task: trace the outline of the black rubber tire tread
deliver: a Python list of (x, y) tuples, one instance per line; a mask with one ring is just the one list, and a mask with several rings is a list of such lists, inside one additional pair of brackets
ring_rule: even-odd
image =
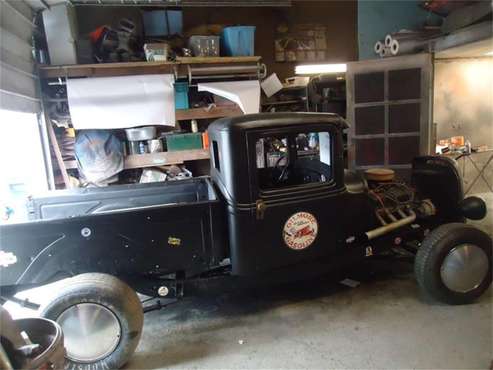
[(83, 363), (66, 359), (65, 369), (85, 369), (89, 370), (100, 369), (118, 369), (125, 365), (134, 352), (140, 340), (143, 324), (143, 311), (141, 303), (135, 291), (122, 281), (112, 275), (97, 273), (85, 273), (66, 280), (63, 287), (50, 302), (42, 310), (41, 316), (55, 321), (67, 308), (79, 303), (94, 303), (103, 305), (114, 313), (120, 322), (121, 328), (120, 342), (113, 352), (106, 357), (98, 361), (90, 363)]
[[(487, 234), (473, 226), (462, 223), (449, 223), (440, 226), (435, 229), (426, 236), (416, 255), (414, 268), (417, 281), (421, 290), (430, 297), (440, 302), (455, 305), (472, 303), (488, 288), (492, 280), (492, 252), (493, 248), (491, 238)], [(451, 249), (462, 243), (472, 243), (483, 249), (487, 255), (489, 260), (489, 271), (484, 281), (475, 289), (466, 293), (455, 292), (447, 288), (443, 283), (440, 276), (440, 270), (442, 262)]]

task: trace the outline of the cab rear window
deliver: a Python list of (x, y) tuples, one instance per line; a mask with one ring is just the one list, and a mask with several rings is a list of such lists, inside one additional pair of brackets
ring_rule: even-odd
[(322, 183), (331, 180), (332, 176), (332, 142), (330, 132), (311, 132), (309, 133), (288, 134), (262, 137), (257, 139), (256, 144), (256, 164), (258, 176), (259, 188), (262, 190), (270, 190), (315, 183)]

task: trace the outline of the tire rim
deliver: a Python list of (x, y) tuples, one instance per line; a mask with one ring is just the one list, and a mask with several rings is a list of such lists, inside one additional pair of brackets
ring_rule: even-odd
[(120, 323), (115, 314), (108, 308), (99, 304), (89, 303), (81, 303), (67, 308), (58, 318), (57, 322), (62, 328), (64, 336), (64, 342), (67, 353), (66, 357), (71, 360), (78, 362), (89, 363), (95, 362), (106, 357), (115, 350), (119, 343), (121, 335), (121, 328)]
[(442, 281), (446, 287), (452, 291), (462, 293), (466, 293), (475, 289), (484, 281), (489, 269), (489, 262), (488, 257), (482, 249), (473, 244), (461, 244), (449, 251), (442, 264), (440, 272)]

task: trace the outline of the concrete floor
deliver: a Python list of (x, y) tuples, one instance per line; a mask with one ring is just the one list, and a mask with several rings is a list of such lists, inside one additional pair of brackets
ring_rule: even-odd
[(141, 343), (127, 368), (171, 369), (178, 368), (214, 369), (219, 368), (239, 369), (278, 368), (475, 368), (488, 369), (493, 358), (492, 325), (492, 292), (491, 288), (476, 304), (464, 306), (447, 306), (428, 301), (420, 296), (412, 274), (390, 274), (375, 277), (353, 289), (344, 287), (322, 280), (253, 293), (217, 296), (183, 301), (164, 310), (147, 314)]
[[(442, 369), (459, 368), (491, 368), (493, 356), (493, 311), (491, 287), (477, 303), (465, 306), (449, 306), (431, 302), (420, 295), (412, 271), (412, 264), (377, 261), (349, 275), (362, 282), (357, 288), (349, 288), (326, 278), (279, 287), (254, 291), (239, 291), (234, 294), (225, 294), (218, 290), (206, 297), (188, 298), (165, 309), (146, 314), (142, 341), (126, 369), (207, 369), (226, 368), (230, 369), (285, 368), (438, 368)], [(493, 235), (492, 216), (477, 225)], [(493, 194), (482, 195), (488, 202), (491, 216), (493, 213)]]

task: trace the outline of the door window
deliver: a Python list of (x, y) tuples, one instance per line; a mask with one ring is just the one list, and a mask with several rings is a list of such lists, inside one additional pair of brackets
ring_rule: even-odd
[(327, 132), (312, 132), (308, 133), (297, 133), (262, 137), (257, 139), (256, 144), (256, 165), (260, 190), (271, 190), (313, 183), (321, 183), (329, 181), (332, 177), (331, 162), (332, 164), (331, 135)]

